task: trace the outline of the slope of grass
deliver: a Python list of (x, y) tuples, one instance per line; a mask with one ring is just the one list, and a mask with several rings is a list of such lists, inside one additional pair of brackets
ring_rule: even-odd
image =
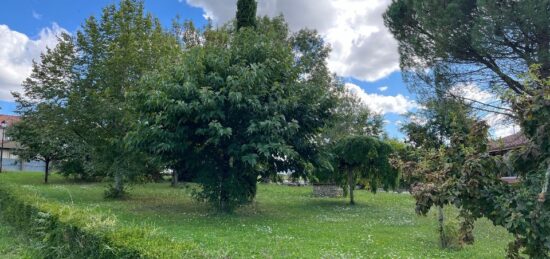
[(32, 258), (36, 256), (37, 251), (33, 248), (31, 246), (29, 241), (12, 227), (9, 224), (9, 223), (0, 218), (0, 258), (14, 258), (12, 259), (21, 258)]
[[(20, 191), (37, 193), (49, 202), (66, 205), (76, 210), (86, 210), (103, 218), (108, 217), (118, 226), (144, 226), (171, 241), (194, 244), (209, 257), (256, 258), (272, 257), (277, 258), (502, 258), (505, 254), (505, 248), (511, 237), (504, 229), (496, 227), (486, 220), (477, 221), (475, 230), (476, 244), (457, 251), (443, 250), (438, 247), (435, 212), (431, 212), (426, 218), (414, 214), (414, 200), (407, 194), (384, 193), (372, 194), (365, 191), (357, 191), (357, 206), (349, 207), (344, 199), (315, 198), (311, 196), (311, 187), (290, 187), (274, 185), (260, 185), (256, 201), (252, 205), (241, 208), (231, 215), (218, 214), (206, 205), (191, 199), (192, 188), (189, 184), (176, 188), (170, 188), (168, 183), (136, 185), (131, 188), (131, 195), (128, 199), (120, 201), (103, 200), (104, 184), (76, 184), (54, 176), (49, 185), (41, 184), (41, 174), (25, 173), (0, 174), (0, 182), (8, 182), (17, 186)], [(449, 217), (456, 215), (456, 210), (446, 209)]]

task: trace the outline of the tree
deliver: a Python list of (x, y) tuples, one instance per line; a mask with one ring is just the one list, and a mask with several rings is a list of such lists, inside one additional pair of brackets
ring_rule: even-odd
[(237, 30), (241, 29), (242, 28), (249, 27), (256, 28), (257, 24), (256, 17), (257, 6), (257, 2), (254, 0), (238, 0), (237, 5), (236, 22), (237, 20)]
[(406, 178), (418, 180), (411, 185), (411, 192), (416, 200), (416, 212), (425, 216), (434, 205), (438, 208), (440, 241), (441, 247), (449, 247), (449, 238), (445, 230), (443, 207), (447, 205), (454, 205), (461, 209), (461, 215), (462, 219), (459, 240), (461, 244), (471, 244), (474, 240), (472, 232), (474, 219), (467, 210), (462, 209), (462, 205), (458, 198), (458, 184), (462, 168), (466, 160), (467, 154), (482, 152), (486, 151), (487, 135), (478, 135), (479, 129), (485, 128), (483, 123), (478, 123), (472, 111), (467, 105), (448, 96), (442, 96), (438, 99), (433, 99), (424, 104), (425, 109), (415, 113), (415, 119), (402, 127), (407, 134), (408, 140), (416, 149), (416, 153), (411, 160), (401, 162), (401, 168)]
[(30, 160), (41, 160), (45, 162), (45, 175), (44, 182), (47, 183), (51, 162), (65, 160), (70, 148), (69, 144), (74, 135), (63, 127), (66, 123), (61, 114), (68, 97), (68, 90), (75, 79), (75, 75), (72, 69), (75, 61), (75, 49), (71, 37), (67, 34), (60, 34), (58, 45), (53, 49), (48, 49), (42, 54), (40, 63), (33, 62), (32, 74), (23, 83), (24, 94), (14, 93), (17, 108), (16, 112), (20, 114), (22, 119), (8, 133), (14, 140), (21, 144), (21, 149), (17, 150), (18, 155), (23, 159)]
[[(504, 226), (516, 239), (508, 245), (508, 258), (520, 258), (520, 250), (532, 258), (550, 258), (550, 204), (548, 200), (548, 189), (550, 178), (550, 138), (548, 132), (550, 125), (548, 119), (550, 115), (550, 79), (542, 79), (537, 65), (524, 77), (524, 87), (536, 95), (524, 94), (520, 95), (512, 94), (508, 96), (514, 110), (518, 115), (523, 132), (530, 141), (526, 147), (515, 152), (507, 158), (499, 157), (492, 157), (485, 153), (473, 154), (467, 157), (459, 184), (459, 201), (476, 217), (487, 217), (496, 225)], [(498, 177), (508, 171), (512, 171), (520, 177), (521, 181), (513, 186), (505, 184)]]
[(316, 167), (312, 180), (316, 182), (328, 184), (338, 184), (343, 186), (346, 196), (347, 190), (347, 180), (342, 178), (338, 172), (335, 172), (333, 151), (334, 145), (346, 137), (355, 136), (368, 136), (381, 137), (384, 135), (383, 126), (383, 116), (372, 112), (354, 93), (345, 90), (339, 93), (337, 105), (334, 111), (334, 117), (326, 126), (316, 140), (320, 144), (319, 153), (319, 158), (322, 162)]
[[(548, 79), (550, 75), (550, 21), (547, 14), (550, 1), (525, 0), (481, 1), (467, 0), (433, 1), (398, 0), (393, 2), (385, 14), (385, 22), (399, 42), (402, 71), (412, 71), (405, 74), (410, 86), (416, 93), (430, 97), (450, 93), (449, 88), (456, 87), (457, 83), (475, 83), (490, 90), (503, 100), (503, 105), (482, 104), (487, 110), (512, 116), (521, 126), (524, 133), (532, 142), (527, 148), (506, 159), (501, 157), (491, 157), (485, 152), (486, 144), (482, 140), (474, 151), (463, 148), (460, 152), (464, 162), (455, 186), (457, 202), (475, 218), (486, 216), (495, 224), (505, 226), (517, 239), (509, 246), (508, 257), (518, 258), (520, 249), (533, 258), (549, 258), (549, 241), (548, 208), (546, 198), (548, 162), (547, 122), (548, 110)], [(499, 178), (502, 173), (511, 170), (520, 175), (521, 183), (513, 187), (504, 184)], [(481, 126), (466, 137), (482, 139), (487, 135)], [(442, 78), (449, 82), (446, 89), (437, 88), (435, 83)], [(531, 73), (527, 80), (522, 80), (530, 67), (535, 67), (536, 73)]]
[[(202, 190), (195, 197), (208, 201), (223, 211), (230, 211), (237, 206), (251, 201), (255, 197), (257, 180), (262, 176), (273, 175), (282, 171), (290, 171), (297, 175), (306, 175), (313, 166), (318, 147), (314, 140), (332, 116), (332, 109), (335, 105), (337, 87), (326, 68), (325, 56), (319, 57), (321, 64), (307, 64), (301, 60), (314, 55), (324, 55), (327, 51), (315, 51), (308, 46), (323, 46), (317, 35), (309, 38), (310, 45), (297, 46), (290, 36), (285, 22), (281, 17), (273, 19), (265, 18), (259, 21), (257, 30), (241, 30), (235, 31), (225, 28), (206, 31), (204, 45), (195, 47), (181, 53), (177, 62), (147, 76), (144, 82), (144, 90), (136, 99), (141, 105), (140, 129), (135, 135), (137, 144), (161, 158), (169, 167), (183, 162), (189, 170), (195, 171)], [(296, 51), (302, 51), (308, 55), (297, 55)]]
[(8, 134), (22, 146), (15, 153), (23, 160), (42, 160), (45, 164), (45, 171), (44, 182), (48, 184), (48, 179), (51, 162), (59, 161), (65, 157), (65, 143), (56, 129), (52, 129), (50, 124), (40, 120), (40, 119), (33, 116), (33, 118), (29, 117), (31, 115), (25, 115), (22, 120), (9, 129)]
[(396, 187), (398, 178), (398, 172), (390, 165), (389, 160), (390, 156), (393, 151), (390, 145), (373, 137), (363, 136), (351, 136), (343, 139), (336, 143), (333, 150), (337, 166), (337, 170), (340, 170), (346, 177), (349, 188), (350, 204), (353, 205), (355, 204), (353, 192), (359, 178), (367, 181), (372, 192), (376, 192), (380, 184), (385, 189)]
[[(412, 0), (395, 0), (384, 14), (385, 23), (399, 43), (402, 71), (410, 71), (404, 75), (410, 82), (409, 86), (418, 93), (433, 90), (432, 86), (422, 87), (427, 78), (426, 71), (431, 74), (426, 68), (433, 68), (439, 65), (445, 67), (445, 77), (452, 82), (451, 87), (460, 82), (465, 83), (477, 82), (478, 86), (487, 88), (498, 94), (502, 94), (507, 88), (515, 94), (524, 94), (532, 95), (536, 93), (525, 87), (519, 79), (531, 65), (541, 64), (540, 74), (544, 78), (550, 76), (550, 21), (548, 17), (549, 0), (526, 0), (522, 1), (508, 0), (497, 1), (475, 0), (430, 1)], [(484, 105), (483, 107), (496, 111), (509, 113), (509, 110)]]

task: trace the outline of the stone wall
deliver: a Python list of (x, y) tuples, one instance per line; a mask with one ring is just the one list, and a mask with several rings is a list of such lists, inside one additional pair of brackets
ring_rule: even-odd
[(326, 184), (322, 185), (318, 184), (314, 184), (313, 187), (313, 195), (316, 197), (331, 197), (329, 198), (341, 197), (343, 194), (343, 189), (340, 187), (336, 185), (330, 185)]

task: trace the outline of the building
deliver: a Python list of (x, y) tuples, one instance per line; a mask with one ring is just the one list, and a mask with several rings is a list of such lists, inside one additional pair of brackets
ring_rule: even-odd
[(528, 143), (528, 139), (521, 133), (517, 133), (512, 135), (501, 138), (497, 140), (491, 141), (489, 143), (489, 153), (492, 155), (504, 155), (509, 152), (523, 147)]
[[(527, 145), (529, 141), (523, 133), (517, 133), (512, 135), (508, 136), (495, 140), (489, 142), (489, 154), (495, 156), (499, 155), (504, 156), (511, 151), (519, 149)], [(506, 182), (511, 184), (519, 182), (519, 178), (515, 175), (509, 175), (511, 176), (502, 177), (501, 179)]]
[(6, 131), (21, 119), (17, 116), (11, 115), (0, 115), (0, 124), (3, 124), (7, 127), (0, 127), (0, 139), (3, 135), (3, 140), (0, 140), (0, 149), (2, 160), (2, 171), (44, 171), (45, 167), (44, 162), (40, 161), (23, 161), (17, 156), (15, 151), (21, 146), (18, 143), (10, 139), (9, 135), (6, 135)]
[(0, 137), (3, 136), (3, 139), (1, 140), (0, 141), (3, 141), (3, 148), (0, 148), (0, 152), (2, 152), (2, 158), (5, 159), (17, 159), (17, 157), (14, 153), (17, 147), (17, 143), (13, 141), (6, 135), (5, 131), (14, 124), (18, 122), (21, 119), (17, 116), (9, 115), (0, 115), (0, 124), (7, 126), (5, 128), (0, 126)]

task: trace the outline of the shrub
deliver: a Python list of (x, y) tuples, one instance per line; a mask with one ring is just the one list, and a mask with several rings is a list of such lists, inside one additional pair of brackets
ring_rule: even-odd
[(117, 227), (116, 218), (95, 213), (90, 209), (79, 209), (71, 206), (50, 202), (30, 191), (24, 192), (7, 184), (0, 184), (0, 213), (5, 220), (37, 242), (42, 256), (46, 258), (183, 258), (207, 257), (199, 252), (195, 244), (178, 242), (162, 236), (149, 227), (138, 226), (132, 227)]
[(449, 249), (457, 250), (461, 248), (462, 248), (462, 243), (460, 239), (460, 233), (458, 225), (458, 222), (454, 220), (448, 220), (444, 223), (443, 232), (444, 233), (440, 233), (440, 244), (442, 248)]

